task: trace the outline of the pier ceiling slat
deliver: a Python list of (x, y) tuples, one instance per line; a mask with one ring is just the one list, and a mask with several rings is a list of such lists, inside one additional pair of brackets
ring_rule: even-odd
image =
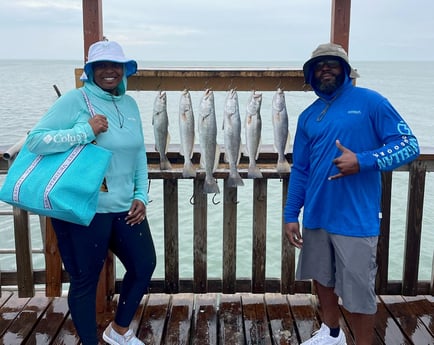
[[(309, 91), (310, 87), (305, 84), (302, 70), (290, 70), (278, 68), (232, 69), (228, 68), (222, 69), (215, 69), (211, 68), (203, 69), (196, 68), (182, 69), (175, 68), (153, 69), (139, 69), (137, 73), (128, 78), (128, 90), (148, 91), (161, 90), (173, 91), (186, 89), (199, 91), (207, 88), (211, 88), (215, 91), (226, 91), (231, 88), (235, 88), (240, 91), (249, 91), (253, 89), (264, 91), (273, 91), (280, 87), (287, 91)], [(75, 70), (76, 84), (77, 88), (82, 85), (80, 78), (84, 70), (79, 68)]]

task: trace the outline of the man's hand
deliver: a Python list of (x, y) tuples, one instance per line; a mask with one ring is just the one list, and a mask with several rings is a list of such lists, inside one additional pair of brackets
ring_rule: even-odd
[(341, 156), (334, 159), (333, 162), (339, 170), (340, 172), (337, 174), (329, 177), (328, 179), (331, 180), (340, 178), (344, 176), (359, 173), (360, 169), (358, 161), (356, 154), (347, 148), (342, 145), (339, 140), (336, 140), (336, 145), (338, 149), (342, 152)]
[(303, 240), (300, 231), (298, 222), (292, 222), (290, 223), (286, 223), (285, 226), (285, 232), (291, 245), (292, 245), (300, 249), (302, 246)]

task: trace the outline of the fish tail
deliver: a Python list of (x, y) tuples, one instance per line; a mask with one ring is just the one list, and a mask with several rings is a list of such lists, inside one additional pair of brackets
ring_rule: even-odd
[(205, 180), (203, 192), (208, 194), (210, 193), (215, 194), (220, 193), (220, 191), (217, 183), (215, 179), (213, 178), (206, 178)]
[(229, 188), (235, 188), (239, 186), (244, 186), (244, 183), (241, 177), (237, 171), (233, 172), (231, 172), (228, 177), (227, 183)]
[(285, 159), (279, 159), (278, 163), (277, 161), (276, 171), (280, 173), (286, 173), (291, 171), (291, 168), (289, 162)]
[(171, 164), (167, 157), (165, 155), (160, 158), (160, 170), (171, 170), (172, 168)]
[(260, 170), (256, 165), (249, 165), (248, 172), (248, 178), (263, 178), (262, 172)]
[(186, 159), (184, 165), (183, 170), (183, 174), (182, 172), (183, 177), (187, 178), (196, 176), (196, 171), (190, 159)]

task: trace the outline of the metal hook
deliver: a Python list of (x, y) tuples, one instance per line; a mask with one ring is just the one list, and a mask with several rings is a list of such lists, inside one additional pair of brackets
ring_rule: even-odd
[(216, 202), (215, 199), (217, 195), (217, 194), (216, 192), (212, 198), (212, 202), (214, 205), (218, 205), (220, 202), (221, 201)]
[(194, 206), (195, 204), (195, 194), (193, 194), (190, 199), (190, 201), (189, 199), (190, 204)]
[(232, 203), (235, 204), (239, 204), (239, 201), (237, 200), (234, 199), (236, 198), (232, 198)]

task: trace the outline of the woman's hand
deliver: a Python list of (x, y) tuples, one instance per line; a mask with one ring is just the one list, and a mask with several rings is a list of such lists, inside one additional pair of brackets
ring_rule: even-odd
[(132, 226), (136, 224), (140, 224), (146, 217), (146, 207), (142, 201), (135, 199), (134, 199), (131, 206), (127, 216), (125, 217), (126, 223)]
[(97, 114), (88, 120), (89, 123), (95, 135), (96, 136), (101, 133), (106, 132), (108, 128), (108, 121), (105, 115)]

